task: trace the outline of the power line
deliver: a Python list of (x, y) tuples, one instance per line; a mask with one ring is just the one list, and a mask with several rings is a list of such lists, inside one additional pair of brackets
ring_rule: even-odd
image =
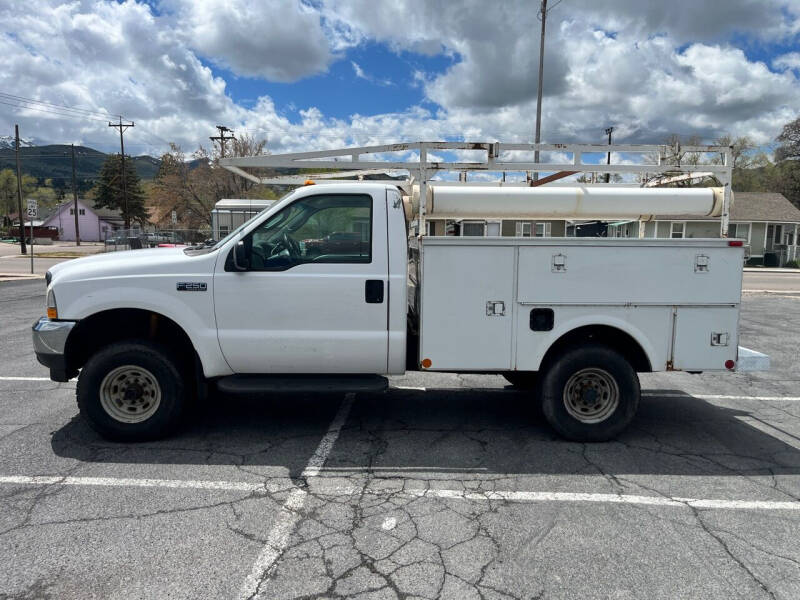
[(0, 99), (7, 102), (14, 102), (16, 106), (33, 110), (42, 110), (52, 112), (64, 113), (75, 116), (89, 118), (103, 118), (103, 113), (88, 111), (81, 109), (74, 109), (70, 107), (57, 105), (51, 103), (39, 102), (24, 99), (20, 97), (16, 97), (0, 92)]
[(13, 100), (28, 103), (47, 105), (47, 106), (63, 110), (78, 112), (108, 118), (116, 118), (120, 116), (103, 111), (99, 111), (86, 109), (34, 99), (7, 93), (0, 91), (0, 96), (6, 97)]
[(0, 104), (2, 104), (24, 110), (29, 110), (42, 112), (67, 117), (79, 118), (96, 121), (105, 122), (104, 119), (97, 118), (86, 115), (82, 115), (64, 112), (53, 110), (49, 110), (45, 107), (22, 105), (24, 104), (14, 104), (0, 100)]

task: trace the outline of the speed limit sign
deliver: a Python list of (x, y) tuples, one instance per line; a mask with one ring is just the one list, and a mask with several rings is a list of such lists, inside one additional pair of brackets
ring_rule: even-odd
[(38, 217), (38, 203), (36, 199), (27, 199), (27, 209), (26, 213), (28, 218), (34, 218)]

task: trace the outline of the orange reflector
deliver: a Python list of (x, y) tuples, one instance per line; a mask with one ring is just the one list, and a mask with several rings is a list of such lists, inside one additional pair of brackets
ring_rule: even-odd
[(304, 182), (304, 185), (315, 185), (315, 182), (312, 180), (309, 179)]
[(730, 240), (728, 243), (729, 246), (734, 247), (739, 247), (743, 246), (743, 241), (741, 240)]
[(58, 318), (57, 309), (52, 307), (48, 307), (47, 310), (47, 317), (50, 319), (56, 319)]
[(421, 361), (421, 366), (426, 369), (431, 367), (432, 365), (432, 361), (428, 358), (426, 358)]
[(734, 361), (729, 359), (725, 361), (725, 366), (728, 370), (732, 370), (735, 366), (735, 362)]

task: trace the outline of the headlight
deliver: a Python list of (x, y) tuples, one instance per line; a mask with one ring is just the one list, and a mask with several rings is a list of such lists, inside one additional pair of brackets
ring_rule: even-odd
[(46, 303), (46, 307), (47, 317), (50, 319), (57, 319), (58, 317), (57, 307), (55, 295), (53, 290), (49, 288), (47, 295)]

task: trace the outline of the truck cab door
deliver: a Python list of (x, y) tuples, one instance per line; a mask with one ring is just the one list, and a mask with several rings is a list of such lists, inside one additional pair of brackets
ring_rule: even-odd
[[(237, 373), (385, 373), (387, 369), (388, 337), (388, 285), (387, 214), (385, 192), (379, 195), (327, 192), (301, 197), (269, 217), (239, 240), (241, 264), (234, 263), (233, 246), (217, 259), (214, 287), (215, 310), (220, 348), (231, 369)], [(326, 241), (338, 237), (360, 239), (360, 243), (332, 244)]]

